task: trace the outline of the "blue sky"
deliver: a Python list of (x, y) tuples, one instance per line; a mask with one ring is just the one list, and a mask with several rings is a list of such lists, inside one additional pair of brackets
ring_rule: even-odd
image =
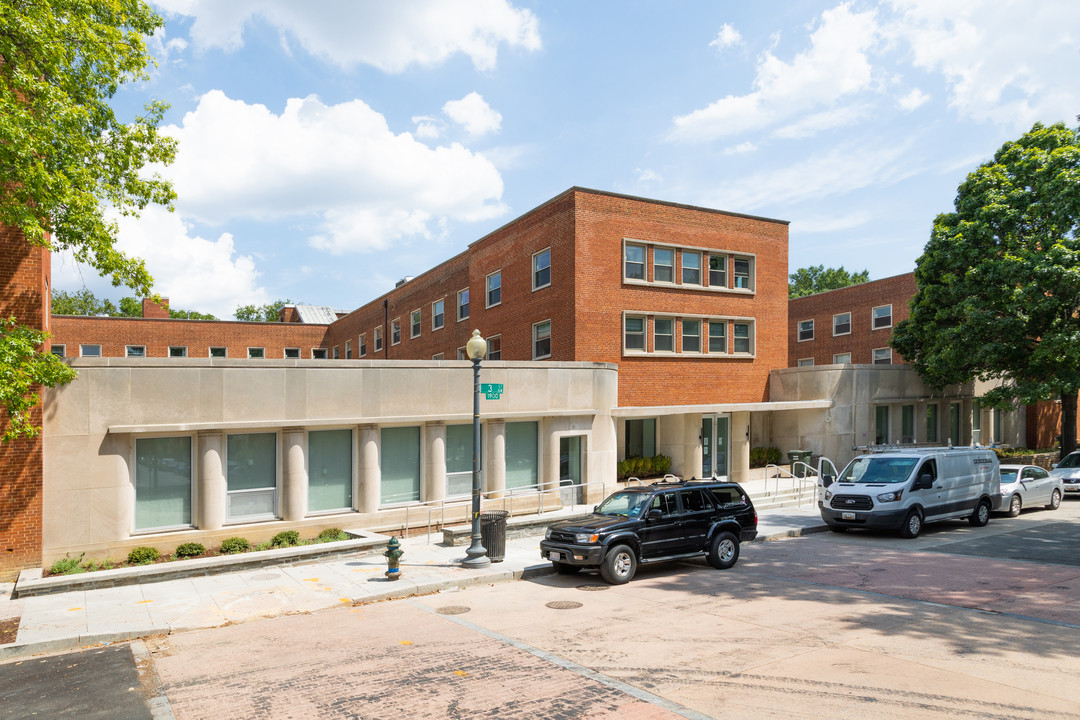
[[(743, 3), (723, 0), (677, 2), (530, 2), (514, 0), (404, 0), (392, 3), (339, 0), (163, 0), (153, 3), (167, 23), (150, 44), (159, 64), (149, 81), (121, 89), (114, 101), (120, 116), (131, 118), (150, 98), (172, 103), (164, 124), (180, 140), (177, 162), (160, 172), (176, 183), (176, 212), (149, 209), (138, 219), (120, 218), (120, 248), (146, 259), (158, 291), (178, 307), (230, 318), (238, 305), (284, 299), (351, 310), (379, 296), (404, 276), (420, 274), (489, 232), (574, 185), (791, 221), (789, 269), (820, 264), (863, 270), (876, 279), (913, 270), (936, 214), (951, 210), (957, 184), (975, 167), (1036, 122), (1076, 124), (1080, 101), (1080, 4), (1069, 0), (913, 0)], [(54, 258), (54, 286), (64, 291), (88, 287), (101, 297), (128, 295), (60, 254)]]

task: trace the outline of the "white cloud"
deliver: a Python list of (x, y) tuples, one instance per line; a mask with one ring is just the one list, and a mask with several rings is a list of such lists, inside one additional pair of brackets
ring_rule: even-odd
[(788, 139), (797, 139), (811, 137), (827, 129), (852, 125), (871, 115), (873, 108), (868, 104), (843, 106), (807, 116), (794, 123), (778, 129), (773, 134), (777, 137)]
[(443, 107), (443, 112), (454, 122), (463, 126), (469, 134), (477, 136), (500, 131), (502, 118), (500, 113), (491, 108), (481, 95), (474, 91), (459, 100), (446, 102)]
[[(169, 299), (172, 308), (210, 313), (221, 319), (231, 319), (236, 307), (249, 303), (262, 304), (271, 300), (268, 293), (258, 282), (259, 275), (252, 257), (236, 253), (232, 234), (223, 233), (214, 241), (190, 234), (191, 228), (177, 215), (157, 206), (148, 206), (139, 218), (112, 216), (118, 225), (117, 248), (129, 255), (142, 258), (155, 281), (154, 291)], [(55, 255), (53, 263), (53, 286), (61, 290), (75, 290), (85, 286), (100, 297), (117, 297), (117, 291), (93, 269), (83, 267), (74, 261), (69, 250)], [(132, 294), (125, 288), (119, 294)]]
[(853, 12), (846, 3), (822, 13), (820, 25), (810, 35), (810, 48), (796, 56), (790, 63), (779, 59), (770, 51), (763, 54), (758, 64), (753, 91), (745, 95), (729, 95), (689, 114), (675, 117), (670, 139), (690, 141), (707, 141), (771, 125), (815, 107), (830, 107), (845, 97), (869, 88), (874, 80), (868, 52), (879, 38), (875, 11)]
[(740, 44), (742, 40), (741, 34), (731, 25), (725, 23), (721, 28), (716, 38), (710, 43), (710, 47), (716, 47), (718, 51)]
[(402, 238), (429, 237), (428, 221), (446, 219), (470, 222), (495, 217), (506, 211), (500, 200), (503, 189), (501, 174), (489, 160), (456, 143), (431, 148), (407, 133), (394, 134), (384, 117), (359, 100), (328, 106), (313, 96), (289, 99), (280, 116), (263, 106), (232, 99), (217, 90), (202, 96), (197, 107), (185, 115), (181, 127), (168, 126), (164, 130), (180, 140), (176, 162), (162, 172), (174, 181), (180, 213), (215, 225), (240, 216), (263, 221), (315, 216), (320, 229), (309, 240), (319, 248), (340, 252), (383, 248)]
[(1077, 82), (1077, 56), (1080, 43), (1080, 4), (1069, 0), (1043, 0), (1033, 3), (1017, 0), (889, 0), (898, 17), (882, 29), (890, 38), (910, 44), (915, 67), (943, 74), (947, 83), (950, 105), (962, 118), (993, 122), (1017, 131), (1027, 129), (1036, 119), (1044, 122), (1071, 121), (1080, 106), (1080, 86)]
[(191, 39), (198, 48), (216, 47), (230, 52), (242, 47), (245, 26), (257, 18), (276, 28), (283, 36), (295, 39), (308, 53), (346, 70), (365, 63), (390, 73), (398, 73), (413, 65), (430, 66), (440, 64), (456, 53), (465, 53), (480, 71), (494, 68), (499, 44), (533, 50), (541, 48), (538, 20), (530, 10), (516, 8), (507, 0), (411, 0), (407, 2), (356, 2), (349, 0), (233, 0), (154, 0), (167, 13), (192, 17)]
[(906, 112), (911, 112), (924, 104), (930, 100), (930, 96), (916, 87), (902, 97), (898, 99), (897, 104), (900, 108)]
[(746, 141), (733, 146), (728, 147), (723, 150), (723, 155), (734, 155), (747, 153), (757, 150), (757, 146), (753, 143), (749, 141)]
[(871, 213), (864, 210), (854, 212), (842, 215), (812, 216), (802, 216), (798, 219), (792, 221), (791, 228), (793, 232), (808, 233), (835, 233), (864, 225), (873, 221), (875, 216)]
[(436, 118), (429, 116), (413, 116), (412, 121), (416, 126), (416, 136), (423, 139), (436, 139), (440, 137), (442, 133), (442, 121)]
[(634, 170), (638, 183), (643, 184), (643, 185), (658, 182), (662, 182), (664, 178), (651, 169), (646, 169), (638, 168)]

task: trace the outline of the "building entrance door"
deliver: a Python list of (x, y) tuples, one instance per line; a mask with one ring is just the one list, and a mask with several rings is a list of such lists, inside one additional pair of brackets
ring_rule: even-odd
[(730, 415), (718, 415), (704, 416), (702, 420), (702, 458), (703, 478), (715, 477), (726, 480), (729, 475), (729, 437)]
[(559, 472), (561, 491), (561, 499), (564, 504), (580, 504), (584, 496), (581, 488), (582, 478), (582, 436), (565, 436), (560, 438), (560, 468)]

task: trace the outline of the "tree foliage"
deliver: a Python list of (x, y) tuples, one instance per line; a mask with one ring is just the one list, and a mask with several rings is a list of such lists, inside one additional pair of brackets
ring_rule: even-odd
[[(53, 290), (51, 304), (52, 314), (59, 315), (94, 316), (127, 317), (142, 317), (142, 302), (132, 297), (122, 297), (117, 305), (110, 300), (97, 298), (89, 289), (84, 289), (72, 292)], [(215, 316), (194, 311), (181, 310), (169, 308), (169, 317), (173, 319), (186, 319), (217, 320)]]
[(1005, 143), (990, 160), (970, 174), (959, 187), (954, 212), (939, 215), (916, 269), (917, 292), (909, 319), (900, 323), (894, 331), (892, 346), (934, 387), (980, 379), (1004, 381), (985, 395), (984, 404), (1001, 408), (1060, 397), (1062, 404), (1062, 450), (1076, 447), (1076, 400), (1080, 377), (1080, 133), (1061, 124), (1045, 127), (1038, 123), (1018, 140)]
[(277, 322), (280, 320), (279, 311), (285, 305), (295, 303), (288, 299), (281, 299), (259, 306), (251, 304), (238, 307), (234, 314), (236, 320), (258, 322)]
[(826, 268), (822, 265), (798, 269), (789, 276), (789, 300), (817, 293), (863, 283), (869, 281), (869, 273), (867, 269), (860, 272), (850, 273), (842, 266), (838, 268)]
[(0, 406), (6, 409), (9, 421), (0, 440), (9, 441), (19, 437), (34, 437), (40, 430), (40, 426), (35, 426), (32, 421), (32, 410), (40, 400), (34, 389), (36, 385), (54, 386), (70, 382), (75, 376), (75, 372), (58, 357), (49, 353), (42, 353), (37, 350), (48, 338), (47, 333), (19, 326), (14, 318), (0, 319)]

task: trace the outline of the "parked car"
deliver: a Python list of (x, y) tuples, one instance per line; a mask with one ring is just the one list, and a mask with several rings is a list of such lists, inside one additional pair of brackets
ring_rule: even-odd
[(1010, 465), (1000, 465), (1001, 505), (1000, 509), (1011, 517), (1017, 517), (1022, 509), (1042, 505), (1049, 509), (1057, 509), (1060, 505), (1063, 491), (1061, 478), (1052, 475), (1041, 467), (1029, 465)]
[(757, 514), (748, 495), (737, 483), (691, 480), (659, 483), (621, 489), (605, 499), (587, 518), (561, 521), (550, 526), (540, 546), (541, 557), (550, 560), (558, 574), (572, 574), (584, 569), (598, 569), (603, 579), (612, 584), (626, 583), (633, 577), (639, 564), (705, 555), (712, 566), (719, 569), (730, 568), (738, 561), (741, 541), (753, 540), (757, 533)]
[(1061, 479), (1063, 494), (1080, 493), (1080, 451), (1076, 451), (1066, 456), (1050, 470), (1050, 474)]

